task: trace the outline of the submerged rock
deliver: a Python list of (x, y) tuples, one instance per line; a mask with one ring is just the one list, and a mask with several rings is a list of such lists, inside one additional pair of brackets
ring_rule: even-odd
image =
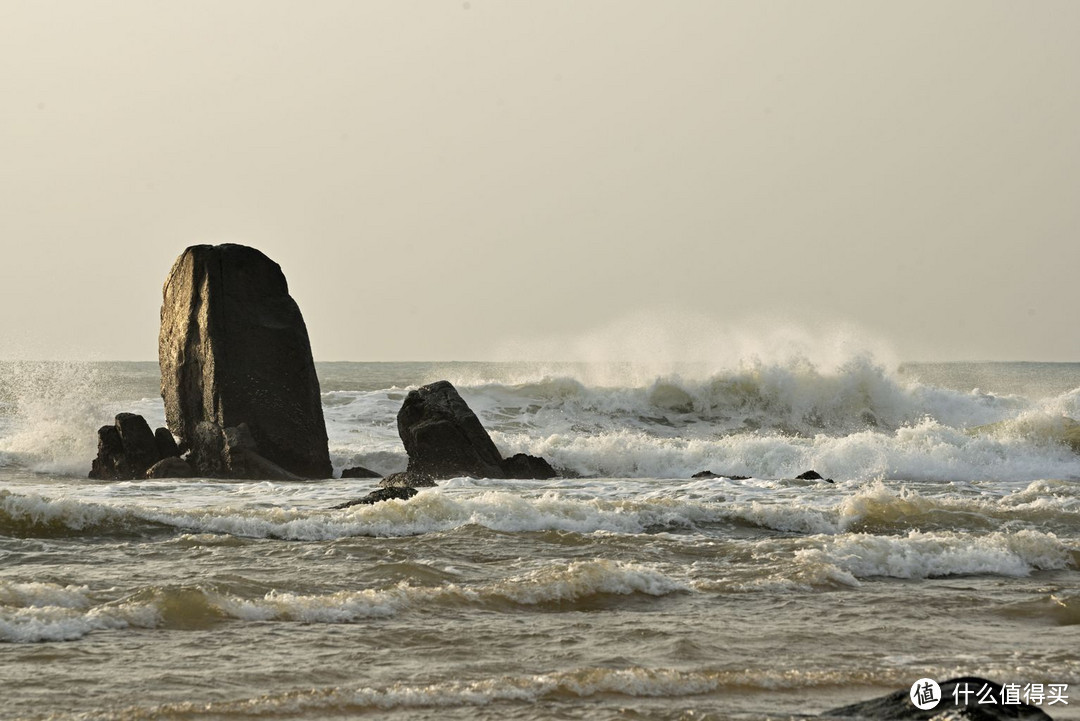
[[(305, 323), (278, 264), (254, 248), (234, 244), (192, 246), (185, 250), (174, 264), (164, 286), (159, 343), (161, 386), (168, 427), (191, 452), (190, 461), (201, 475), (263, 478), (268, 469), (278, 468), (297, 478), (329, 478), (332, 474), (320, 394)], [(226, 445), (225, 430), (246, 424), (253, 444)]]
[(704, 470), (690, 476), (693, 479), (706, 479), (725, 478), (731, 480), (749, 480), (750, 477), (737, 475), (725, 474), (717, 474), (709, 470)]
[(480, 478), (551, 478), (557, 475), (553, 468), (542, 458), (520, 454), (504, 459), (475, 414), (464, 401), (450, 382), (442, 380), (409, 392), (397, 416), (398, 430), (408, 456), (408, 467), (404, 473), (390, 475), (379, 484), (384, 487), (395, 487), (435, 485), (434, 480), (465, 476)]
[(927, 721), (938, 718), (972, 721), (1001, 721), (1006, 720), (1048, 721), (1052, 718), (1037, 707), (1022, 703), (1014, 704), (1002, 704), (1005, 698), (1003, 687), (995, 682), (976, 677), (962, 677), (940, 682), (939, 703), (932, 709), (922, 710), (915, 706), (911, 699), (911, 689), (903, 689), (882, 697), (827, 711), (821, 716), (863, 719), (878, 721)]
[(389, 487), (376, 489), (362, 498), (337, 505), (332, 507), (332, 510), (342, 509), (357, 505), (368, 505), (383, 501), (395, 499), (402, 500), (407, 500), (415, 496), (418, 492), (414, 487)]

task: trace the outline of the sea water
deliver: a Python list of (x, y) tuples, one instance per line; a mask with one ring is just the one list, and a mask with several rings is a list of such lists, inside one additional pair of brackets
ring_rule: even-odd
[[(0, 716), (31, 719), (268, 718), (758, 719), (799, 717), (907, 687), (918, 679), (977, 674), (1002, 683), (1067, 685), (1067, 702), (1042, 706), (1054, 718), (1080, 718), (1080, 364), (905, 364), (893, 369), (861, 356), (826, 368), (801, 360), (655, 372), (626, 364), (318, 363), (334, 473), (358, 464), (386, 474), (405, 468), (395, 415), (409, 389), (444, 377), (456, 385), (504, 453), (542, 454), (562, 473), (550, 481), (453, 478), (408, 500), (329, 510), (374, 488), (375, 481), (342, 479), (296, 483), (200, 479), (106, 482), (86, 480), (99, 427), (123, 410), (141, 413), (154, 426), (165, 424), (155, 363), (0, 363)], [(834, 482), (792, 480), (811, 468)], [(691, 479), (705, 469), (724, 477)]]

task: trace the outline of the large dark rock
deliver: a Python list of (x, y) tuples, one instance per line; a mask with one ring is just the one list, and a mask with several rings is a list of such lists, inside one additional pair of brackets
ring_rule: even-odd
[(258, 250), (241, 245), (228, 244), (215, 246), (200, 245), (187, 248), (174, 264), (164, 286), (159, 349), (162, 394), (169, 429), (191, 453), (188, 459), (200, 474), (212, 476), (261, 477), (263, 464), (249, 458), (247, 451), (226, 458), (225, 430), (246, 423), (260, 458), (300, 478), (330, 478), (332, 473), (320, 394), (305, 323), (279, 266)]
[(450, 382), (442, 380), (409, 392), (397, 416), (398, 430), (409, 458), (406, 472), (389, 476), (379, 484), (384, 487), (431, 486), (435, 480), (464, 476), (479, 478), (551, 478), (558, 475), (544, 459), (523, 454), (505, 460), (475, 414), (468, 406)]
[(436, 479), (460, 476), (470, 476), (478, 478), (496, 478), (501, 476), (502, 456), (475, 414), (468, 406), (450, 382), (444, 380), (430, 384), (409, 392), (397, 416), (398, 430), (408, 456), (407, 473), (412, 476)]
[(880, 721), (927, 721), (933, 718), (943, 718), (972, 721), (1002, 721), (1006, 719), (1021, 719), (1031, 721), (1047, 721), (1052, 718), (1037, 707), (1022, 703), (1016, 704), (1004, 704), (1007, 698), (1001, 685), (978, 677), (962, 677), (940, 682), (940, 700), (935, 708), (922, 710), (914, 705), (910, 696), (910, 688), (900, 690), (885, 696), (825, 712), (822, 716), (861, 719)]
[(144, 477), (146, 470), (160, 460), (154, 433), (150, 430), (149, 426), (143, 417), (133, 413), (120, 413), (115, 416), (114, 425), (101, 427), (98, 432), (98, 456), (93, 460), (89, 478), (105, 480), (130, 480)]

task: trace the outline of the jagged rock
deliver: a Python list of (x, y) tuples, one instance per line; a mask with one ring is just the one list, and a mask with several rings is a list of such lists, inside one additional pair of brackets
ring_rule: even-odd
[(726, 478), (730, 480), (749, 480), (750, 477), (737, 475), (721, 474), (717, 474), (709, 470), (704, 470), (690, 476), (693, 479), (705, 479)]
[(171, 457), (179, 457), (181, 454), (176, 442), (168, 428), (160, 427), (154, 431), (154, 436), (158, 457), (164, 459)]
[(408, 465), (404, 474), (392, 474), (379, 484), (384, 487), (419, 486), (435, 485), (434, 480), (465, 476), (480, 478), (550, 478), (558, 475), (544, 459), (521, 454), (505, 460), (476, 416), (450, 382), (443, 380), (413, 390), (407, 395), (397, 416), (398, 431), (408, 455)]
[(345, 469), (342, 471), (341, 478), (383, 478), (382, 474), (376, 472), (363, 467), (358, 466)]
[(410, 499), (418, 493), (415, 488), (411, 487), (397, 487), (380, 488), (359, 499), (340, 504), (332, 507), (332, 510), (342, 509), (357, 505), (364, 505), (373, 504), (382, 501), (395, 499), (404, 500)]
[(501, 465), (504, 478), (516, 479), (538, 479), (543, 480), (557, 477), (557, 473), (547, 461), (541, 457), (533, 456), (522, 453), (519, 453), (503, 460)]
[[(827, 711), (821, 716), (866, 719), (877, 721), (927, 721), (938, 718), (971, 721), (1001, 721), (1007, 719), (1021, 719), (1027, 721), (1050, 721), (1051, 717), (1037, 707), (1026, 704), (1003, 704), (1003, 689), (1001, 685), (978, 677), (962, 677), (940, 682), (940, 701), (933, 709), (922, 710), (915, 706), (911, 699), (911, 689), (903, 689), (882, 697)], [(996, 703), (979, 703), (980, 699), (994, 698)], [(980, 693), (986, 687), (989, 697)]]
[(181, 478), (189, 478), (195, 475), (191, 465), (182, 459), (176, 456), (170, 456), (162, 459), (149, 468), (145, 473), (145, 478), (150, 479)]
[(93, 461), (89, 477), (104, 480), (130, 480), (144, 477), (146, 470), (160, 459), (157, 449), (154, 435), (143, 417), (133, 413), (120, 413), (115, 416), (114, 425), (101, 427), (98, 432), (98, 455)]
[(409, 458), (407, 473), (417, 477), (446, 478), (465, 475), (480, 478), (500, 478), (502, 457), (481, 423), (449, 381), (438, 381), (409, 392), (397, 416), (398, 430)]
[[(231, 474), (230, 462), (220, 456), (226, 446), (222, 430), (247, 423), (261, 459), (298, 477), (329, 478), (332, 474), (320, 394), (306, 327), (279, 266), (258, 250), (241, 245), (227, 244), (215, 246), (200, 245), (187, 248), (174, 264), (164, 286), (158, 351), (162, 377), (161, 389), (169, 429), (191, 452), (190, 459), (200, 474), (214, 476)], [(262, 464), (248, 461), (248, 469)]]
[(385, 488), (408, 488), (431, 487), (437, 486), (435, 481), (430, 475), (416, 474), (411, 473), (407, 472), (394, 473), (385, 477), (378, 485)]
[(131, 413), (120, 413), (115, 416), (115, 423), (120, 435), (125, 455), (132, 468), (144, 471), (160, 459), (157, 449), (155, 437), (148, 424), (142, 416)]
[(89, 478), (105, 480), (113, 480), (127, 475), (121, 437), (116, 426), (102, 426), (98, 431), (98, 444), (97, 457), (93, 460)]

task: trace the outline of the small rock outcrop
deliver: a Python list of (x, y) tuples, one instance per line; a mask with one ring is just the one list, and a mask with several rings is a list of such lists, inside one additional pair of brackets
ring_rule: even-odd
[(114, 424), (98, 429), (98, 453), (91, 466), (90, 478), (102, 480), (130, 480), (144, 478), (151, 467), (165, 459), (177, 456), (175, 442), (166, 428), (160, 428), (153, 433), (143, 416), (131, 413), (120, 413), (115, 416)]
[(1008, 720), (1041, 721), (1051, 721), (1051, 717), (1037, 707), (1025, 703), (1005, 704), (1006, 697), (1002, 685), (977, 677), (961, 677), (940, 682), (939, 702), (932, 708), (921, 710), (912, 702), (910, 689), (902, 689), (885, 696), (828, 711), (820, 715), (831, 718), (873, 719), (877, 721), (927, 721), (938, 718), (972, 721), (1001, 721)]
[(341, 478), (383, 478), (382, 474), (360, 466), (347, 468), (342, 471)]
[(796, 476), (794, 480), (819, 480), (828, 483), (834, 483), (834, 480), (826, 478), (814, 470), (808, 470)]
[(726, 478), (730, 480), (749, 480), (750, 477), (737, 475), (721, 474), (717, 474), (709, 470), (703, 470), (692, 475), (691, 479), (705, 479)]
[(357, 505), (368, 505), (383, 501), (395, 499), (402, 500), (407, 500), (415, 496), (418, 492), (414, 487), (387, 487), (377, 489), (359, 499), (340, 504), (332, 507), (332, 511), (346, 508)]
[(214, 246), (200, 245), (187, 248), (176, 261), (164, 285), (159, 344), (162, 395), (169, 429), (180, 439), (181, 447), (190, 449), (189, 461), (199, 475), (244, 478), (331, 478), (332, 472), (319, 386), (305, 323), (278, 264), (254, 248), (232, 244)]
[(477, 417), (450, 382), (442, 380), (409, 392), (397, 416), (398, 430), (408, 456), (408, 466), (405, 472), (389, 476), (379, 484), (384, 487), (400, 487), (434, 485), (434, 480), (465, 476), (480, 478), (551, 478), (557, 475), (548, 462), (541, 458), (520, 454), (504, 459)]

